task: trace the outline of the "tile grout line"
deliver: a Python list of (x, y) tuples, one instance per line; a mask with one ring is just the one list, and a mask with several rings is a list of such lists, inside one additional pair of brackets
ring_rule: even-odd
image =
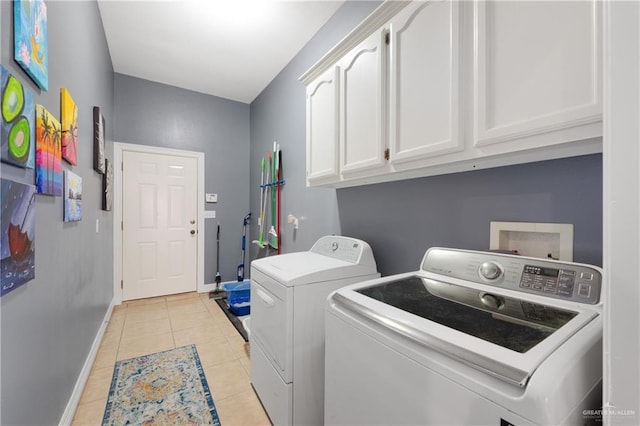
[(117, 344), (116, 354), (116, 358), (114, 362), (113, 369), (115, 369), (115, 366), (118, 360), (118, 357), (122, 340), (124, 333), (124, 328), (126, 324), (128, 309), (129, 311), (129, 307), (128, 303), (127, 303), (124, 308), (124, 312), (123, 316), (122, 325), (119, 331), (119, 336)]
[(167, 311), (167, 315), (169, 322), (171, 332), (171, 336), (173, 343), (173, 348), (176, 349), (177, 347), (175, 335), (175, 332), (169, 309), (168, 301), (165, 297), (164, 300), (165, 307)]
[[(219, 306), (207, 304), (207, 300), (200, 298), (200, 302), (207, 313), (207, 321), (209, 321), (219, 329), (222, 335), (225, 346), (230, 350), (233, 356), (231, 361), (238, 365), (244, 377), (250, 377), (249, 372), (244, 367), (243, 360), (249, 356), (246, 352), (246, 342), (243, 346), (237, 345), (238, 340), (236, 334), (230, 334), (221, 330), (222, 325), (220, 321), (228, 321), (227, 317), (221, 317), (217, 314), (221, 313)], [(130, 306), (123, 308), (122, 317), (122, 322), (117, 340), (116, 359), (113, 365), (114, 369), (117, 362), (120, 351), (125, 350), (123, 338), (127, 320), (133, 319), (129, 316), (133, 313)], [(166, 311), (170, 326), (174, 349), (176, 346), (175, 325), (173, 320), (169, 310), (169, 299), (163, 298), (162, 302)], [(246, 390), (217, 399), (216, 402), (230, 402), (240, 397)], [(264, 409), (258, 406), (261, 416), (265, 416)], [(110, 381), (107, 385), (107, 395), (110, 385)], [(240, 351), (232, 350), (237, 346)]]

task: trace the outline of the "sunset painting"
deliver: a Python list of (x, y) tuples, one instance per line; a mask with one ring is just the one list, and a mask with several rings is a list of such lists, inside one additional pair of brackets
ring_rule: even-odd
[(62, 172), (61, 149), (61, 127), (60, 122), (41, 105), (37, 104), (36, 107), (36, 187), (38, 193), (58, 196), (62, 196)]
[(61, 90), (61, 116), (62, 138), (62, 158), (73, 165), (77, 165), (77, 146), (78, 124), (78, 108), (76, 104), (66, 88), (62, 87)]

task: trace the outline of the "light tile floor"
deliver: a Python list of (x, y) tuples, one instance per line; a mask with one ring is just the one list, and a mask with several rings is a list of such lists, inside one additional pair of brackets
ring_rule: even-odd
[(178, 295), (127, 302), (115, 307), (75, 414), (72, 426), (100, 425), (104, 413), (114, 366), (116, 361), (195, 343), (221, 422), (223, 426), (244, 425), (271, 425), (250, 383), (249, 346), (240, 335), (214, 300), (208, 298), (208, 294), (187, 293)]

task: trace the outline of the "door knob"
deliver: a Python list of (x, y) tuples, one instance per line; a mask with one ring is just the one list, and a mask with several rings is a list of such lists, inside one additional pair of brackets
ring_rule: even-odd
[(191, 235), (195, 235), (196, 231), (192, 229), (190, 232)]

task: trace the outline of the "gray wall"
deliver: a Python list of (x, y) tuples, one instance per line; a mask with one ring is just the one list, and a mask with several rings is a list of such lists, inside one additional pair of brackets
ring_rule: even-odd
[(417, 270), (423, 255), (429, 247), (439, 246), (481, 250), (489, 249), (490, 221), (574, 223), (574, 261), (602, 266), (602, 155), (592, 155), (549, 161), (373, 185), (341, 189), (337, 191), (341, 223), (344, 233), (365, 240), (372, 246), (379, 269), (384, 275)]
[[(377, 6), (377, 2), (347, 2), (251, 105), (251, 204), (254, 214), (259, 211), (260, 159), (275, 139), (282, 145), (284, 162), (283, 221), (289, 212), (301, 218), (299, 230), (295, 234), (288, 224), (283, 227), (283, 252), (307, 250), (320, 235), (336, 233), (362, 238), (371, 244), (381, 272), (385, 275), (418, 269), (421, 257), (428, 247), (437, 245), (486, 250), (489, 245), (489, 222), (493, 220), (574, 223), (574, 260), (602, 265), (602, 156), (597, 155), (395, 182), (337, 190), (305, 187), (305, 89), (297, 79)], [(266, 251), (253, 247), (254, 257), (264, 255)]]
[(213, 283), (216, 275), (216, 230), (218, 221), (221, 227), (220, 250), (220, 270), (223, 281), (235, 280), (240, 256), (243, 217), (249, 212), (249, 105), (116, 73), (114, 81), (115, 101), (114, 140), (120, 142), (155, 146), (201, 152), (205, 152), (205, 192), (218, 193), (218, 203), (205, 204), (206, 210), (216, 210), (216, 219), (205, 219), (205, 283)]
[[(60, 117), (60, 86), (67, 87), (79, 108), (79, 132), (78, 165), (73, 167), (63, 161), (63, 168), (72, 170), (83, 178), (83, 220), (75, 223), (63, 223), (63, 197), (36, 195), (36, 278), (1, 298), (1, 425), (51, 425), (59, 422), (113, 295), (112, 286), (112, 214), (101, 210), (101, 177), (92, 168), (92, 109), (95, 104), (102, 108), (107, 122), (107, 136), (112, 134), (111, 125), (113, 114), (113, 71), (96, 2), (48, 2), (49, 92), (41, 92), (13, 60), (12, 2), (2, 1), (0, 6), (2, 10), (0, 26), (2, 64), (34, 92), (36, 103), (44, 105), (55, 116)], [(34, 171), (1, 164), (2, 178), (34, 184)], [(95, 232), (96, 219), (100, 221), (100, 233)]]
[[(340, 221), (335, 190), (323, 188), (305, 188), (305, 86), (297, 79), (356, 26), (378, 6), (380, 2), (346, 2), (318, 33), (251, 104), (251, 209), (253, 214), (257, 216), (260, 210), (260, 161), (273, 146), (275, 140), (281, 145), (283, 162), (283, 177), (286, 182), (281, 192), (282, 216), (282, 253), (308, 250), (320, 236), (341, 233)], [(285, 222), (289, 213), (299, 218), (299, 228), (296, 232)], [(252, 258), (261, 257), (274, 252), (252, 245)], [(252, 239), (258, 238), (257, 220), (252, 223)]]

